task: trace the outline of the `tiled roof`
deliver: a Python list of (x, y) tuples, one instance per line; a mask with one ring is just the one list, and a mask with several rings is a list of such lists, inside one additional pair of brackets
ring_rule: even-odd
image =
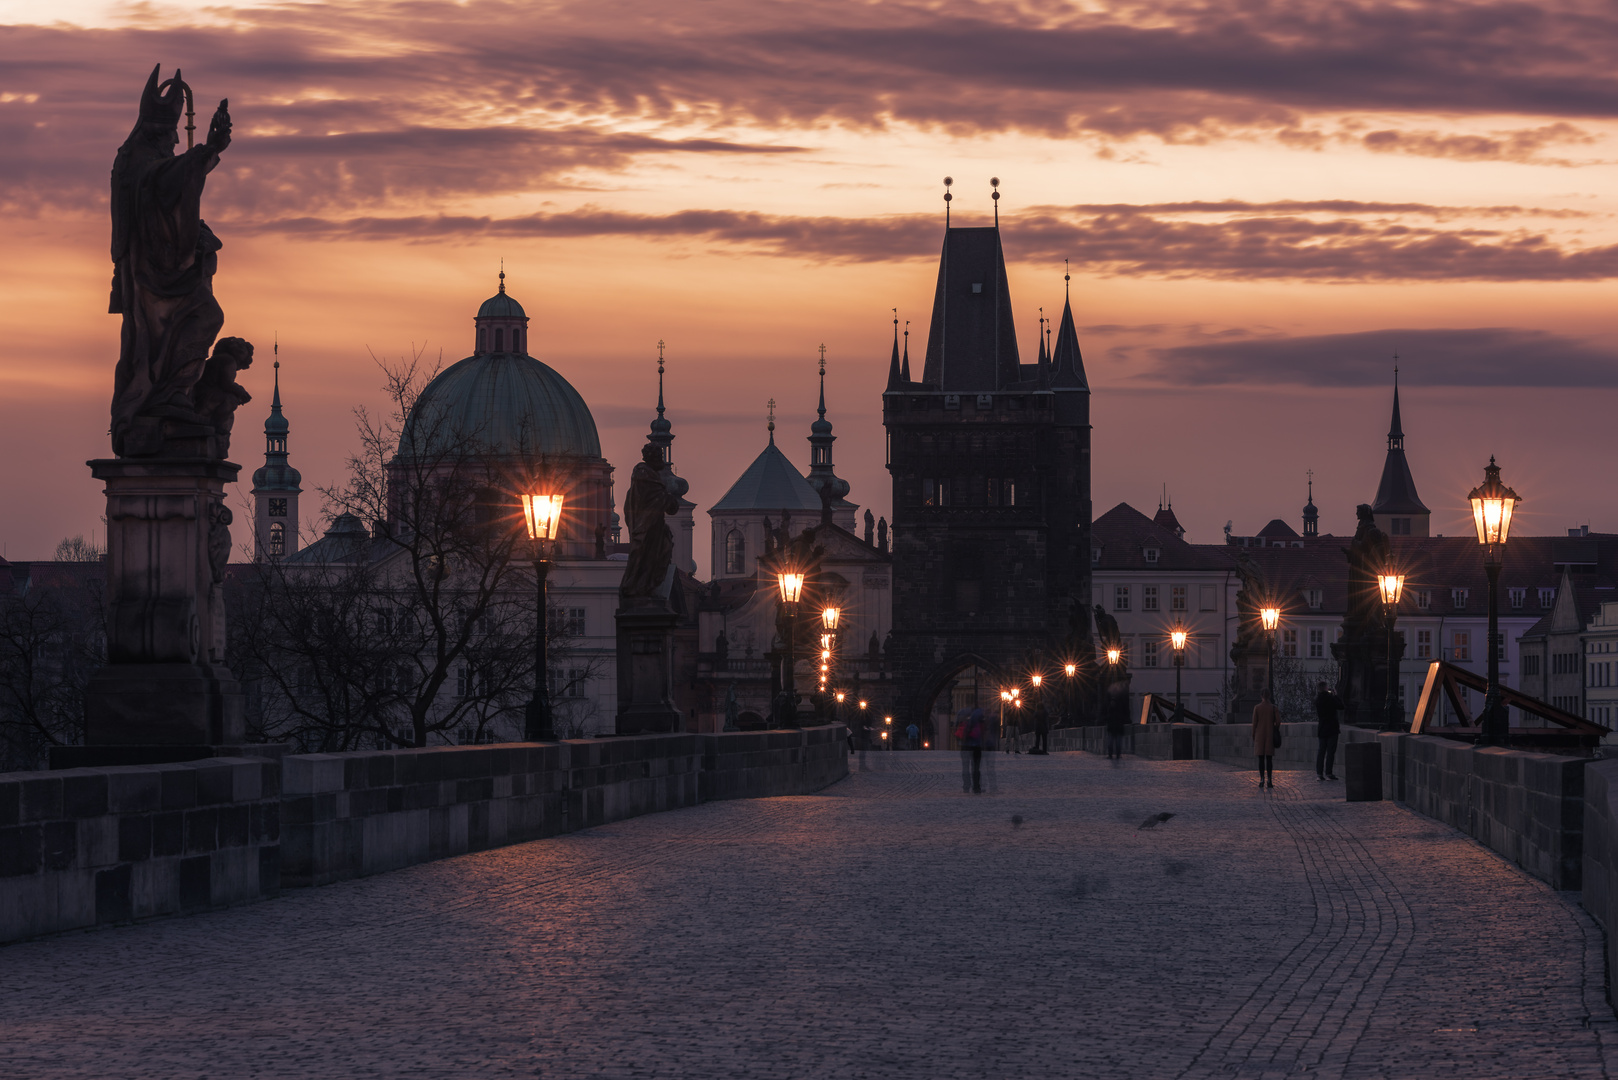
[(711, 507), (710, 514), (728, 511), (807, 511), (818, 515), (821, 508), (820, 497), (772, 440), (723, 496)]
[[(1174, 570), (1224, 570), (1234, 568), (1234, 559), (1223, 546), (1190, 545), (1172, 531), (1158, 524), (1126, 503), (1121, 503), (1092, 522), (1092, 546), (1100, 551), (1100, 557), (1091, 564), (1097, 570), (1141, 569)], [(1157, 551), (1156, 562), (1148, 561), (1146, 555), (1148, 549)]]

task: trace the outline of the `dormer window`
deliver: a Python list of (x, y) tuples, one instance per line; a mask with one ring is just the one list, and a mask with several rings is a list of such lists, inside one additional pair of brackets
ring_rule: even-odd
[(1092, 548), (1092, 565), (1097, 565), (1100, 561), (1102, 552), (1100, 548)]
[(1469, 603), (1470, 590), (1467, 588), (1452, 588), (1452, 605), (1455, 610), (1466, 610)]
[(1323, 590), (1318, 588), (1304, 589), (1304, 597), (1308, 608), (1318, 610), (1322, 608), (1323, 604)]
[(1145, 561), (1152, 566), (1158, 563), (1160, 553), (1159, 549), (1153, 548), (1146, 548), (1144, 551)]

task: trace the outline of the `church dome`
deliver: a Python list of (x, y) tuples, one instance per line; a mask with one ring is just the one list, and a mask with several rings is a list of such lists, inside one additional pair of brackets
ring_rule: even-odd
[[(592, 414), (578, 391), (554, 369), (530, 356), (505, 352), (485, 353), (463, 359), (439, 374), (421, 393), (402, 431), (399, 454), (409, 457), (409, 447), (438, 449), (448, 441), (476, 445), (481, 453), (526, 458), (549, 455), (601, 458), (600, 440)], [(510, 298), (501, 295), (485, 303), (484, 307)]]
[(507, 293), (503, 281), (499, 292), (482, 303), (477, 314), (477, 318), (526, 318), (526, 314), (520, 303)]

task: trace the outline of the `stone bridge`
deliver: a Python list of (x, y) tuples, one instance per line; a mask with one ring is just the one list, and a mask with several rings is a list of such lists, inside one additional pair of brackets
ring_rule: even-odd
[(873, 754), (849, 777), (808, 795), (707, 802), (198, 914), (28, 941), (0, 949), (0, 1075), (23, 1077), (1246, 1077), (1592, 1077), (1609, 1075), (1618, 1027), (1604, 993), (1603, 932), (1578, 903), (1453, 828), (1389, 801), (1345, 803), (1342, 787), (1293, 770), (1262, 791), (1245, 770), (1212, 760), (1157, 761), (1073, 753), (991, 756), (986, 795), (963, 794), (958, 760), (945, 754)]

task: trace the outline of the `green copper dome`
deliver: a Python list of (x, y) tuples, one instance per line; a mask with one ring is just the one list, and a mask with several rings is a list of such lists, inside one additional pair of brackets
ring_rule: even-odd
[(503, 281), (498, 293), (482, 303), (477, 314), (478, 318), (492, 317), (501, 318), (527, 318), (524, 309), (513, 297), (505, 293)]
[[(449, 445), (476, 446), (479, 453), (526, 458), (549, 454), (601, 458), (600, 442), (593, 416), (580, 394), (555, 370), (530, 356), (504, 352), (481, 354), (461, 360), (438, 375), (421, 393), (402, 432), (398, 453), (405, 458), (420, 452), (439, 453)], [(509, 302), (519, 314), (521, 307), (502, 294), (485, 303), (484, 310), (498, 301)]]

